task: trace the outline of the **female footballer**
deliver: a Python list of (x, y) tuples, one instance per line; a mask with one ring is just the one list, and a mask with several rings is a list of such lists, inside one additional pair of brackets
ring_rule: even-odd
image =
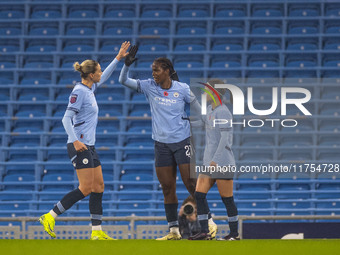
[[(196, 180), (193, 176), (190, 178), (190, 159), (194, 160), (194, 156), (190, 141), (190, 124), (185, 109), (185, 103), (194, 105), (197, 101), (186, 83), (180, 83), (177, 74), (170, 60), (166, 58), (159, 58), (155, 59), (152, 65), (152, 73), (153, 79), (141, 80), (132, 79), (128, 77), (129, 66), (136, 60), (135, 56), (138, 50), (138, 46), (133, 46), (125, 60), (125, 64), (120, 72), (119, 82), (128, 87), (135, 90), (140, 93), (144, 93), (150, 105), (152, 118), (152, 138), (155, 142), (155, 164), (157, 176), (162, 188), (164, 197), (164, 206), (169, 228), (169, 234), (156, 240), (180, 240), (181, 236), (179, 231), (178, 214), (177, 215), (178, 202), (176, 194), (176, 172), (178, 167), (184, 184), (191, 195), (194, 195)], [(213, 231), (216, 231), (214, 222)]]
[[(219, 240), (240, 240), (238, 232), (238, 213), (237, 208), (234, 202), (233, 193), (233, 175), (232, 171), (219, 172), (214, 170), (219, 166), (229, 170), (231, 166), (235, 166), (235, 161), (233, 153), (231, 149), (233, 137), (233, 130), (230, 124), (222, 124), (214, 125), (214, 119), (224, 119), (231, 120), (232, 116), (229, 110), (225, 104), (221, 104), (216, 94), (212, 94), (215, 98), (207, 97), (208, 106), (206, 115), (202, 115), (201, 122), (192, 122), (193, 127), (199, 124), (205, 124), (205, 147), (203, 159), (203, 163), (205, 167), (215, 168), (200, 174), (199, 174), (195, 193), (195, 197), (197, 205), (197, 211), (198, 217), (201, 227), (201, 232), (189, 238), (189, 240), (210, 240), (211, 236), (209, 232), (208, 223), (208, 217), (209, 209), (206, 196), (211, 187), (216, 183), (223, 202), (227, 210), (230, 234)], [(223, 82), (217, 79), (213, 79), (208, 82), (209, 86), (215, 87), (216, 84), (223, 84)], [(226, 89), (214, 89), (222, 96), (226, 93)]]
[(89, 204), (89, 208), (91, 216), (92, 229), (91, 240), (114, 240), (105, 233), (101, 228), (102, 218), (102, 199), (104, 188), (104, 184), (101, 165), (99, 158), (95, 149), (95, 136), (98, 117), (98, 107), (94, 93), (96, 89), (108, 79), (116, 68), (119, 61), (128, 55), (127, 50), (131, 43), (125, 41), (122, 45), (116, 57), (102, 73), (100, 64), (96, 61), (92, 60), (86, 60), (80, 64), (77, 61), (74, 65), (74, 70), (80, 72), (81, 78), (81, 82), (77, 83), (73, 89), (69, 98), (69, 103), (62, 121), (65, 129), (68, 135), (67, 148), (69, 156), (73, 165), (76, 170), (79, 183), (79, 187), (64, 196), (51, 211), (41, 216), (39, 220), (45, 230), (52, 238), (56, 237), (54, 232), (55, 218), (60, 215), (71, 207), (78, 201), (90, 195)]

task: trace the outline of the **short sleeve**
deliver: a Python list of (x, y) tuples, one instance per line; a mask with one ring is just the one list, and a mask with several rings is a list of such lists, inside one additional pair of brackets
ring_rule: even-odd
[(74, 90), (76, 91), (72, 91), (71, 96), (70, 94), (67, 110), (71, 110), (76, 112), (77, 113), (79, 112), (82, 106), (85, 95), (85, 93), (83, 91), (79, 90)]
[(196, 101), (196, 99), (195, 95), (191, 92), (190, 87), (186, 84), (185, 83), (186, 87), (185, 85), (184, 101), (189, 104), (193, 102), (195, 99)]
[(149, 90), (150, 92), (150, 87), (152, 84), (152, 80), (150, 79), (146, 79), (148, 80), (137, 80), (138, 85), (137, 90), (137, 92), (141, 93), (148, 94)]

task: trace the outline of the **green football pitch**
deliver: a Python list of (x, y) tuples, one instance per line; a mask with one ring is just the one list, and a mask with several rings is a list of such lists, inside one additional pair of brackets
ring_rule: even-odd
[(290, 254), (307, 255), (340, 254), (340, 240), (244, 240), (231, 242), (221, 241), (189, 241), (185, 240), (177, 241), (134, 240), (102, 241), (78, 240), (0, 240), (0, 246), (1, 254), (7, 255), (11, 254), (30, 255), (38, 255), (42, 254), (47, 255), (65, 255), (82, 254), (86, 255), (93, 254), (100, 255), (145, 254), (149, 255), (154, 254), (160, 255), (167, 254), (177, 255), (182, 254), (188, 255), (193, 254), (233, 254), (238, 255), (242, 254), (251, 255), (264, 255), (268, 254), (273, 255), (292, 255)]

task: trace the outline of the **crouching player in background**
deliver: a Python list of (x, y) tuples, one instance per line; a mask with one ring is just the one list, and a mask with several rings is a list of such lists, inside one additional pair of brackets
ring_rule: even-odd
[(200, 226), (199, 222), (197, 218), (197, 207), (195, 199), (191, 196), (190, 196), (184, 200), (180, 208), (178, 217), (179, 221), (179, 228), (182, 239), (188, 239), (189, 237), (194, 235), (200, 232)]
[[(231, 166), (235, 166), (235, 161), (233, 153), (231, 149), (233, 137), (233, 130), (230, 124), (214, 124), (214, 119), (232, 119), (232, 115), (225, 104), (221, 104), (216, 94), (212, 94), (215, 98), (207, 97), (208, 105), (206, 115), (201, 116), (201, 120), (191, 122), (192, 126), (198, 126), (203, 123), (205, 127), (205, 147), (203, 159), (203, 165), (204, 169), (211, 169), (211, 171), (205, 171), (199, 174), (196, 187), (195, 196), (197, 207), (197, 213), (201, 228), (201, 232), (190, 237), (189, 240), (208, 240), (212, 239), (208, 226), (208, 217), (209, 209), (206, 197), (207, 193), (216, 181), (220, 195), (227, 211), (230, 230), (230, 234), (219, 240), (240, 240), (238, 232), (238, 213), (237, 208), (234, 202), (233, 193), (233, 171), (218, 172), (217, 167), (229, 170)], [(206, 87), (212, 86), (213, 88), (217, 84), (223, 84), (223, 82), (217, 79), (214, 79), (209, 81)], [(226, 89), (215, 89), (221, 96), (225, 94)]]

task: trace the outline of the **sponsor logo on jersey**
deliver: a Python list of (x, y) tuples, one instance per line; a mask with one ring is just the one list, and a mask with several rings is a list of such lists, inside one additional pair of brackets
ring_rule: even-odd
[(155, 97), (155, 100), (158, 101), (166, 103), (175, 103), (178, 102), (174, 99), (170, 99), (158, 97)]

